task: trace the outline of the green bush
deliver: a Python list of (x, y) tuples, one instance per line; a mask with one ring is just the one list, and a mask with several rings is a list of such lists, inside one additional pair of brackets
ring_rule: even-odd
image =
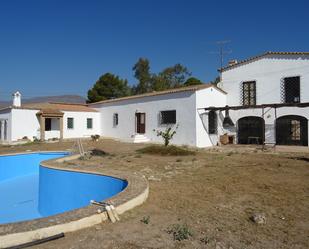
[(164, 141), (164, 145), (167, 146), (168, 146), (170, 142), (173, 138), (173, 137), (176, 133), (176, 129), (177, 130), (179, 125), (177, 125), (174, 129), (174, 131), (172, 127), (167, 127), (164, 131), (160, 130), (155, 130), (154, 128), (154, 130), (157, 134), (158, 137), (162, 137)]

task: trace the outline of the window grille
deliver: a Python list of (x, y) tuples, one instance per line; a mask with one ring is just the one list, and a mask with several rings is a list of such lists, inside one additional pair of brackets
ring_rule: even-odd
[(300, 77), (298, 76), (294, 77), (287, 77), (282, 80), (281, 87), (281, 99), (283, 103), (300, 103)]
[(242, 104), (246, 106), (256, 105), (256, 82), (254, 81), (251, 81), (247, 82), (243, 82), (242, 87), (242, 99), (243, 103)]
[(161, 111), (160, 114), (160, 124), (176, 124), (176, 110), (169, 110), (165, 111)]
[(300, 123), (300, 121), (298, 120), (291, 120), (291, 140), (298, 141), (301, 139), (300, 128), (301, 128)]
[(74, 119), (72, 118), (67, 118), (67, 129), (73, 129), (74, 127)]
[(209, 134), (217, 134), (217, 115), (215, 111), (209, 111), (208, 118), (208, 124)]

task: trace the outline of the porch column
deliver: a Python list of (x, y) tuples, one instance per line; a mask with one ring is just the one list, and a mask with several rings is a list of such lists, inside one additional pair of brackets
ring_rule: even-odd
[(45, 141), (45, 116), (44, 118), (41, 114), (40, 119), (40, 137), (41, 135), (40, 139), (41, 141)]
[(60, 140), (64, 139), (63, 138), (63, 117), (60, 117), (59, 120), (60, 136)]

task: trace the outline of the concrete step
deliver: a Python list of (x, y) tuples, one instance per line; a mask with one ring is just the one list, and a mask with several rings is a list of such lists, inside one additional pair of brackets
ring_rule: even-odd
[(148, 139), (145, 135), (141, 134), (138, 134), (134, 135), (133, 139), (133, 143), (145, 143), (150, 141), (150, 139)]

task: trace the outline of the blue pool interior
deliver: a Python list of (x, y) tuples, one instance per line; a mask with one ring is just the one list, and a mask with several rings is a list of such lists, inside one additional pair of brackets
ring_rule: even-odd
[(100, 175), (53, 169), (40, 166), (40, 162), (45, 160), (62, 157), (69, 153), (58, 153), (37, 153), (7, 156), (0, 156), (0, 224), (29, 220), (57, 214), (89, 205), (90, 200), (103, 200), (109, 198), (122, 191), (127, 185), (126, 181), (116, 178)]

